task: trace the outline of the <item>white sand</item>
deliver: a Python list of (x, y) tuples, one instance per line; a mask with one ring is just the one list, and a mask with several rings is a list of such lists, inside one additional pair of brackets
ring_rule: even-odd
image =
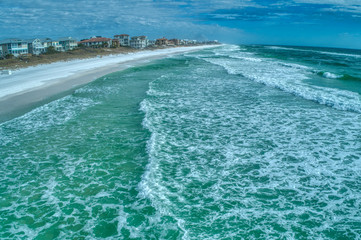
[[(59, 62), (21, 69), (13, 71), (11, 75), (0, 75), (0, 121), (4, 121), (16, 115), (19, 115), (27, 110), (33, 105), (62, 92), (65, 92), (83, 85), (112, 72), (123, 70), (127, 68), (149, 62), (150, 60), (162, 58), (186, 52), (198, 50), (215, 46), (197, 46), (193, 47), (185, 47), (162, 49), (151, 51), (143, 51), (134, 53), (113, 55), (87, 59), (79, 60), (74, 60), (66, 62)], [(13, 112), (19, 112), (16, 114)]]

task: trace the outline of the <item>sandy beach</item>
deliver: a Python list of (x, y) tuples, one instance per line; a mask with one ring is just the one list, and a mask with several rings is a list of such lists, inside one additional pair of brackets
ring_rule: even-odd
[(21, 115), (38, 106), (66, 95), (78, 88), (107, 74), (114, 72), (123, 70), (130, 67), (142, 65), (154, 60), (186, 52), (198, 50), (215, 46), (196, 46), (194, 47), (185, 47), (162, 49), (151, 51), (143, 51), (134, 53), (105, 56), (95, 58), (52, 63), (12, 71), (10, 75), (0, 75), (0, 122), (8, 120)]

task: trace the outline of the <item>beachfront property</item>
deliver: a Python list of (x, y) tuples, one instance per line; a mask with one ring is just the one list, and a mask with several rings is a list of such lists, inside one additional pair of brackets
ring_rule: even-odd
[(77, 48), (78, 45), (76, 39), (75, 39), (71, 37), (64, 37), (59, 39), (59, 43), (62, 47), (64, 52), (65, 51), (72, 50), (76, 48)]
[(183, 39), (180, 41), (180, 45), (194, 45), (198, 43), (197, 40), (193, 40)]
[(161, 46), (165, 46), (168, 45), (168, 38), (167, 40), (164, 36), (163, 38), (156, 39), (155, 45)]
[(29, 53), (28, 49), (28, 45), (26, 41), (19, 39), (7, 39), (0, 42), (0, 48), (2, 48), (2, 52), (3, 56), (9, 55), (10, 54), (16, 57), (20, 55), (27, 54)]
[(178, 39), (172, 39), (168, 40), (168, 45), (176, 45), (174, 46), (180, 45), (180, 40)]
[(52, 46), (52, 39), (48, 38), (44, 38), (46, 39), (40, 39), (40, 40), (42, 44), (46, 50), (51, 46)]
[(156, 41), (157, 40), (148, 40), (148, 46), (154, 46)]
[(118, 40), (119, 44), (119, 46), (123, 46), (125, 47), (130, 46), (130, 36), (127, 34), (122, 34), (118, 35), (114, 35), (114, 39), (117, 40)]
[(58, 40), (51, 40), (51, 46), (54, 47), (55, 50), (60, 52), (61, 51), (65, 51), (63, 46), (60, 44)]
[(43, 42), (40, 39), (37, 38), (33, 39), (27, 40), (28, 48), (28, 52), (32, 54), (37, 55), (42, 54), (46, 52), (47, 47), (45, 47)]
[(165, 37), (154, 40), (150, 40), (145, 36), (137, 36), (131, 37), (127, 34), (122, 34), (118, 35), (114, 35), (114, 39), (98, 36), (88, 39), (84, 39), (78, 42), (73, 37), (66, 37), (55, 40), (49, 38), (41, 39), (35, 38), (27, 41), (19, 39), (7, 39), (0, 42), (0, 58), (4, 58), (10, 54), (16, 57), (20, 55), (29, 53), (35, 55), (46, 53), (49, 47), (53, 47), (53, 50), (60, 52), (72, 50), (78, 47), (78, 44), (88, 47), (102, 48), (103, 47), (110, 47), (114, 48), (121, 47), (130, 47), (138, 49), (141, 49), (149, 47), (155, 47), (176, 46), (180, 45), (185, 46), (203, 44), (219, 44), (217, 40), (211, 41), (199, 42), (195, 40), (181, 39), (171, 39), (169, 40)]
[(119, 39), (112, 39), (112, 42), (111, 47), (114, 48), (120, 47), (120, 44)]
[(148, 45), (148, 41), (149, 41), (146, 36), (134, 36), (136, 37), (132, 37), (130, 41), (130, 47), (138, 49), (146, 48)]
[(106, 38), (99, 36), (93, 37), (89, 39), (85, 39), (78, 42), (78, 45), (82, 44), (83, 45), (87, 47), (99, 48), (100, 47), (111, 47), (112, 45), (112, 39), (108, 38)]

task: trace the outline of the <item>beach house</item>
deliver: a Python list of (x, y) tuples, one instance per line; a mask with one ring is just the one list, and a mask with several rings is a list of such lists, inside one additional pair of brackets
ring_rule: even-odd
[(168, 38), (167, 40), (164, 36), (163, 38), (156, 39), (156, 40), (155, 44), (159, 46), (163, 46), (168, 45)]
[(106, 38), (99, 36), (93, 37), (89, 39), (85, 39), (77, 43), (80, 45), (81, 44), (87, 47), (99, 48), (100, 47), (108, 47), (112, 46), (112, 39), (108, 38)]
[(52, 46), (52, 40), (50, 38), (46, 38), (44, 39), (40, 39), (41, 42), (45, 49), (46, 49), (51, 46)]
[(44, 39), (40, 39), (40, 40), (44, 47), (46, 52), (47, 52), (49, 47), (54, 47), (52, 48), (56, 51), (64, 51), (63, 47), (64, 46), (60, 45), (59, 41), (50, 39), (51, 38), (46, 38)]
[(58, 40), (59, 43), (62, 47), (63, 51), (73, 50), (73, 49), (77, 48), (78, 45), (76, 39), (75, 39), (71, 37), (63, 37)]
[(28, 46), (28, 52), (35, 55), (38, 55), (46, 52), (46, 48), (41, 40), (37, 38), (33, 39), (27, 40)]
[(149, 41), (146, 36), (134, 36), (136, 37), (132, 37), (130, 41), (130, 47), (138, 49), (140, 49), (144, 48), (148, 46), (148, 41)]
[(120, 44), (119, 39), (112, 39), (112, 43), (111, 47), (115, 48), (120, 47)]
[(51, 40), (51, 46), (54, 47), (55, 50), (58, 51), (65, 51), (63, 47), (59, 42), (58, 40)]
[(26, 41), (19, 39), (5, 39), (7, 40), (0, 41), (0, 46), (2, 49), (2, 54), (5, 56), (9, 54), (16, 56), (22, 55), (24, 54), (28, 54), (28, 45)]
[(180, 45), (180, 40), (178, 39), (171, 39), (168, 41), (168, 45)]
[(121, 34), (119, 35), (114, 35), (114, 39), (120, 40), (119, 41), (119, 46), (130, 46), (130, 38), (128, 34)]

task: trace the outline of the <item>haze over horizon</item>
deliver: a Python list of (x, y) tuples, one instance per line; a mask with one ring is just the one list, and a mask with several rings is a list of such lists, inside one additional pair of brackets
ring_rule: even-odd
[(217, 40), (227, 43), (291, 45), (351, 48), (361, 48), (361, 1), (357, 0), (270, 0), (211, 0), (207, 1), (181, 0), (172, 1), (168, 0), (126, 0), (90, 1), (80, 0), (75, 2), (70, 0), (57, 1), (43, 0), (24, 1), (16, 0), (2, 0), (0, 4), (0, 39), (17, 37), (21, 38), (74, 36), (79, 39), (99, 35), (110, 37), (116, 34), (145, 35), (152, 39), (164, 36), (171, 38), (187, 38), (201, 40)]

